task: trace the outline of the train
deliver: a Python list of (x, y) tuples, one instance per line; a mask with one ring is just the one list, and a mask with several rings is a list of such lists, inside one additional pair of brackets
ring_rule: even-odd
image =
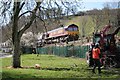
[(38, 43), (42, 44), (43, 43), (47, 44), (51, 43), (60, 42), (67, 42), (71, 41), (78, 40), (79, 36), (79, 27), (78, 26), (74, 24), (71, 24), (67, 26), (63, 26), (59, 28), (51, 30), (52, 31), (48, 31), (42, 34), (41, 37), (40, 39), (39, 37)]

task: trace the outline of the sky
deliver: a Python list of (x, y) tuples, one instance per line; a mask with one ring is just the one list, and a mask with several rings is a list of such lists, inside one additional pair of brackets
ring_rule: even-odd
[(104, 8), (104, 4), (107, 3), (112, 3), (119, 2), (120, 0), (82, 0), (83, 4), (82, 10), (84, 11), (88, 10), (95, 9), (95, 8), (100, 9)]
[(81, 10), (85, 11), (87, 10), (96, 9), (94, 8), (101, 9), (105, 6), (103, 6), (104, 2), (83, 2), (83, 6)]

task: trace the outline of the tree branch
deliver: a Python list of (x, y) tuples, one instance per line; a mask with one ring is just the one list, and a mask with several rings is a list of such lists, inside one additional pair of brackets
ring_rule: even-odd
[(114, 35), (115, 35), (119, 32), (120, 28), (119, 26), (114, 32), (114, 33), (111, 34)]
[(23, 13), (18, 17), (18, 19), (24, 15), (25, 14), (31, 12), (29, 13), (34, 13), (31, 11), (27, 11)]
[(24, 26), (19, 32), (19, 37), (21, 37), (24, 32), (29, 28), (35, 19), (36, 17), (36, 13), (39, 8), (39, 7), (41, 3), (42, 2), (36, 2), (37, 4), (34, 10), (33, 11), (32, 16), (31, 14), (30, 22), (29, 22), (26, 24)]
[(26, 2), (23, 2), (20, 7), (19, 9), (20, 11), (23, 7), (25, 3)]
[(42, 19), (38, 16), (35, 16), (38, 18), (42, 21), (45, 28), (45, 32), (47, 33), (47, 27), (44, 20)]

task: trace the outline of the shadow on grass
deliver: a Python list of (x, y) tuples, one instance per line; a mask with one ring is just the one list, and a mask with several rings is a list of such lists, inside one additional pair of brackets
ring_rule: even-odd
[[(101, 74), (100, 74), (102, 77), (109, 78), (110, 77), (110, 78), (120, 78), (120, 68), (109, 68), (109, 69), (106, 69), (106, 68), (101, 68)], [(91, 67), (86, 68), (87, 71), (90, 71), (92, 73), (92, 70), (93, 68)], [(98, 74), (98, 68), (96, 68), (96, 73), (94, 75)], [(115, 79), (118, 80), (118, 79)], [(92, 74), (91, 74), (92, 75)], [(120, 79), (119, 80), (120, 80)]]
[(68, 71), (73, 69), (70, 68), (42, 68), (42, 70), (47, 70), (60, 71)]
[(108, 70), (104, 69), (105, 70), (103, 74), (108, 74), (106, 75), (113, 74), (119, 74), (120, 76), (120, 69), (116, 69), (118, 68), (114, 69), (106, 69)]
[(67, 71), (72, 70), (76, 70), (78, 68), (71, 68), (73, 67), (67, 68), (60, 67), (50, 68), (41, 68), (29, 67), (21, 67), (24, 69), (32, 69), (45, 70), (58, 71)]
[[(3, 74), (3, 79), (1, 80), (92, 80), (90, 79), (94, 80), (98, 80), (93, 78), (91, 78), (95, 76), (97, 79), (96, 75), (98, 74), (91, 76), (90, 77), (90, 78), (86, 76), (88, 78), (51, 78), (47, 77), (49, 78), (44, 78), (44, 76), (40, 75), (42, 76), (35, 76), (35, 74), (25, 74), (22, 72), (15, 73), (15, 72), (11, 70), (10, 72), (8, 71), (4, 71)], [(112, 75), (116, 75), (117, 74), (116, 78), (119, 78), (118, 74), (119, 76), (120, 74), (120, 69), (116, 69), (114, 70), (104, 70), (101, 75), (103, 79), (99, 79), (101, 80), (108, 80), (108, 79), (106, 79), (108, 77), (106, 77), (105, 76), (110, 75), (108, 76), (109, 78), (111, 74)], [(70, 70), (79, 71), (82, 69), (78, 68), (42, 68), (38, 69), (39, 70), (45, 70), (60, 71), (69, 71)], [(36, 68), (34, 67), (24, 67), (21, 69), (32, 69), (37, 70)], [(111, 80), (116, 80), (114, 79), (110, 79)], [(104, 76), (106, 78), (105, 79), (104, 78)], [(87, 71), (86, 69), (85, 71)]]
[(22, 73), (21, 75), (21, 72), (17, 73), (16, 74), (13, 70), (13, 72), (5, 71), (1, 74), (3, 74), (2, 80), (92, 80), (88, 78), (70, 78), (72, 77), (68, 78), (53, 78), (47, 77), (47, 78), (43, 76), (35, 76), (35, 74), (26, 74)]
[(10, 72), (6, 71), (2, 73), (2, 80), (24, 80), (29, 79), (32, 80), (29, 78), (37, 78), (35, 76), (28, 74), (24, 74), (12, 72)]

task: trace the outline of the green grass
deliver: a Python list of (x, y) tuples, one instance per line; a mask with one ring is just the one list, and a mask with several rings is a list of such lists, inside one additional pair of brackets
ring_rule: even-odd
[[(75, 58), (68, 57), (70, 58), (62, 57), (60, 57), (52, 55), (39, 55), (38, 57), (34, 54), (29, 54), (27, 55), (22, 55), (21, 58), (22, 61), (21, 64), (24, 68), (19, 68), (15, 69), (11, 68), (6, 68), (9, 66), (11, 66), (12, 58), (4, 58), (2, 61), (2, 75), (3, 79), (6, 78), (9, 80), (13, 80), (13, 77), (16, 80), (21, 79), (19, 80), (27, 79), (31, 80), (31, 79), (44, 78), (41, 80), (51, 79), (51, 80), (55, 79), (57, 80), (61, 78), (67, 80), (65, 79), (69, 79), (73, 80), (73, 77), (75, 80), (77, 79), (79, 80), (79, 78), (84, 78), (86, 80), (86, 79), (91, 80), (91, 78), (95, 79), (98, 78), (102, 78), (106, 80), (106, 77), (108, 80), (108, 78), (113, 80), (115, 78), (119, 78), (120, 76), (120, 69), (114, 69), (106, 70), (102, 70), (102, 72), (101, 76), (96, 73), (97, 74), (92, 74), (91, 70), (88, 69), (88, 65), (86, 63), (85, 59)], [(35, 69), (34, 66), (36, 64), (40, 64), (41, 68), (42, 69)], [(77, 66), (74, 65), (76, 64)], [(39, 80), (41, 79), (37, 79)]]
[(0, 80), (2, 77), (2, 59), (0, 57)]

